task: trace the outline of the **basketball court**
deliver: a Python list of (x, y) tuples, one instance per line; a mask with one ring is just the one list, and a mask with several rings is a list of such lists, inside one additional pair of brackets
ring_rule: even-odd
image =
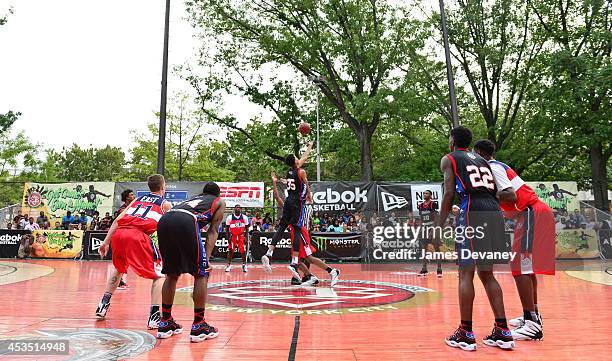
[[(559, 272), (553, 277), (539, 277), (539, 298), (545, 326), (545, 339), (540, 342), (517, 341), (517, 347), (510, 352), (486, 346), (480, 340), (492, 330), (493, 317), (482, 286), (477, 283), (474, 311), (474, 329), (478, 342), (477, 352), (466, 352), (446, 346), (443, 339), (458, 326), (457, 271), (446, 264), (443, 278), (416, 276), (417, 265), (396, 265), (377, 270), (366, 270), (359, 264), (338, 264), (342, 281), (332, 290), (326, 281), (316, 287), (290, 286), (285, 264), (275, 264), (272, 275), (267, 274), (256, 264), (245, 274), (237, 267), (227, 274), (222, 263), (216, 264), (210, 280), (206, 320), (221, 330), (218, 338), (195, 344), (189, 342), (188, 332), (165, 340), (156, 340), (154, 331), (146, 331), (150, 283), (129, 273), (129, 289), (115, 292), (106, 320), (96, 320), (94, 312), (103, 290), (112, 263), (100, 261), (44, 260), (16, 261), (0, 260), (0, 289), (5, 296), (0, 299), (0, 339), (70, 340), (70, 356), (0, 356), (0, 360), (166, 360), (171, 355), (173, 359), (188, 360), (254, 359), (269, 360), (440, 360), (445, 359), (468, 360), (603, 360), (609, 358), (609, 301), (612, 296), (612, 268), (600, 261), (576, 262), (558, 262)], [(193, 316), (190, 288), (191, 277), (185, 276), (179, 282), (173, 314), (177, 321), (189, 330)], [(500, 268), (497, 276), (502, 286), (508, 319), (520, 315), (522, 310), (511, 274)]]

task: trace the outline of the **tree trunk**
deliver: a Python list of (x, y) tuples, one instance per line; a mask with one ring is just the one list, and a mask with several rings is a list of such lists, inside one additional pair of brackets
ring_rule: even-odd
[(607, 168), (607, 160), (603, 153), (601, 144), (595, 144), (591, 146), (590, 151), (589, 158), (591, 166), (591, 170), (592, 186), (593, 190), (595, 207), (601, 210), (609, 211)]
[(358, 134), (359, 140), (360, 152), (360, 156), (361, 174), (362, 172), (361, 181), (371, 181), (373, 176), (373, 170), (372, 157), (371, 144), (373, 133), (366, 124), (360, 128), (360, 134)]

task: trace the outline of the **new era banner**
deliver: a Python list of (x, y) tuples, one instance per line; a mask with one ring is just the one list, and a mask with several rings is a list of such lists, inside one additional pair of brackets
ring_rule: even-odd
[[(107, 231), (85, 231), (83, 239), (83, 246), (84, 258), (89, 259), (101, 259), (98, 251), (104, 240), (107, 234)], [(104, 260), (112, 260), (112, 251), (109, 251)]]
[(61, 223), (61, 219), (69, 210), (73, 216), (83, 214), (90, 218), (97, 210), (102, 216), (107, 212), (112, 212), (113, 200), (113, 194), (115, 186), (114, 182), (77, 182), (75, 183), (48, 184), (38, 183), (25, 183), (22, 206), (22, 211), (27, 213), (36, 219), (40, 212), (43, 211), (48, 218), (52, 227), (57, 220)]
[(378, 202), (377, 206), (378, 212), (391, 212), (400, 211), (401, 214), (409, 211), (418, 212), (418, 205), (424, 201), (424, 193), (428, 190), (432, 192), (432, 199), (436, 205), (437, 210), (442, 194), (442, 188), (440, 184), (419, 184), (401, 183), (377, 182)]
[(31, 258), (75, 258), (80, 254), (82, 247), (83, 231), (79, 230), (64, 231), (62, 230), (37, 230), (32, 232), (34, 241), (31, 247)]
[(346, 211), (355, 212), (376, 211), (376, 184), (372, 182), (311, 182), (311, 186), (313, 194), (314, 211), (325, 213), (338, 213)]
[[(223, 182), (217, 182), (221, 190), (220, 196), (226, 201), (226, 205), (231, 208), (238, 204), (244, 207), (253, 207), (260, 208), (264, 206), (264, 182), (241, 182), (237, 183)], [(174, 205), (201, 194), (204, 186), (207, 182), (168, 182), (166, 185), (165, 199)], [(149, 190), (146, 182), (116, 182), (114, 204), (115, 209), (119, 208), (122, 204), (121, 197), (121, 192), (127, 189), (131, 189), (137, 197), (146, 194)]]

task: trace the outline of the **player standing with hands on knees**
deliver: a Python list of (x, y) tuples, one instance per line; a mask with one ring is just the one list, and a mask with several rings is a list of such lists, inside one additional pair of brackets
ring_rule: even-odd
[[(284, 162), (290, 167), (285, 180), (287, 192), (287, 196), (284, 202), (283, 211), (279, 226), (273, 237), (267, 253), (261, 259), (265, 272), (271, 272), (270, 260), (276, 245), (281, 239), (283, 234), (290, 224), (292, 227), (292, 235), (293, 239), (300, 239), (305, 217), (305, 203), (308, 192), (308, 180), (305, 171), (301, 168), (306, 161), (313, 147), (313, 142), (309, 142), (306, 150), (300, 159), (297, 159), (295, 155), (291, 154), (287, 155)], [(291, 263), (289, 269), (296, 278), (300, 278), (298, 271), (299, 256), (299, 242), (294, 242), (293, 247)]]
[[(218, 238), (219, 227), (223, 219), (226, 206), (224, 201), (220, 197), (220, 188), (215, 182), (209, 182), (204, 187), (202, 194), (178, 204), (164, 215), (159, 221), (157, 231), (160, 249), (164, 262), (162, 273), (166, 275), (162, 291), (162, 314), (158, 330), (157, 337), (163, 339), (182, 333), (182, 326), (175, 322), (171, 314), (178, 279), (181, 274), (186, 273), (191, 274), (194, 278), (193, 294), (194, 310), (194, 321), (191, 329), (190, 342), (199, 342), (218, 336), (218, 329), (208, 324), (205, 320), (205, 308), (207, 293), (208, 278), (212, 268), (207, 257), (212, 254), (215, 243)], [(209, 224), (205, 243), (201, 238), (201, 228)]]

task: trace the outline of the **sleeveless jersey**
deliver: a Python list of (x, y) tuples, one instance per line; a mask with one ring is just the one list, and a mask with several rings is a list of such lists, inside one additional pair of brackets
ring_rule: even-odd
[(148, 193), (139, 197), (138, 197), (130, 207), (126, 211), (123, 217), (117, 220), (118, 226), (125, 228), (125, 227), (136, 228), (149, 235), (157, 231), (157, 224), (164, 212), (162, 206), (164, 199), (159, 195)]
[(226, 222), (227, 225), (230, 229), (230, 233), (233, 235), (244, 235), (249, 224), (248, 219), (243, 213), (237, 216), (233, 213), (227, 217)]
[(423, 202), (419, 204), (417, 208), (418, 208), (419, 212), (422, 222), (423, 225), (432, 225), (435, 220), (436, 208), (436, 204), (432, 201), (428, 201), (430, 202)]
[(467, 196), (490, 198), (497, 201), (495, 197), (497, 192), (493, 174), (487, 161), (476, 153), (471, 152), (466, 149), (458, 149), (447, 155), (452, 164), (455, 177), (455, 184), (456, 192), (462, 202)]
[(187, 211), (193, 214), (202, 226), (207, 224), (211, 221), (213, 216), (215, 203), (222, 198), (212, 195), (208, 194), (202, 194), (180, 203), (173, 207), (173, 209), (178, 209)]
[(501, 190), (512, 187), (516, 194), (517, 200), (513, 203), (500, 203), (500, 206), (503, 211), (522, 211), (539, 201), (539, 199), (535, 192), (523, 181), (513, 169), (504, 163), (494, 160), (490, 160), (489, 162), (492, 170), (495, 175), (495, 179), (498, 187)]
[(297, 201), (305, 201), (307, 194), (307, 190), (306, 185), (302, 181), (299, 176), (299, 172), (300, 168), (295, 167), (288, 170), (286, 180), (287, 178), (287, 184), (286, 186), (288, 195), (286, 200)]

